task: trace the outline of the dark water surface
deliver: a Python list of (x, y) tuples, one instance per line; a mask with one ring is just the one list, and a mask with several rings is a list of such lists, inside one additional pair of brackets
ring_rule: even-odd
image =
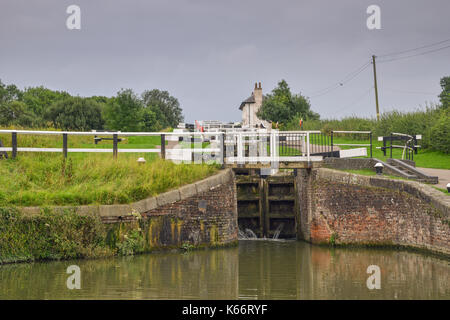
[[(0, 299), (450, 299), (450, 268), (449, 261), (410, 252), (379, 249), (329, 249), (295, 241), (240, 241), (239, 247), (222, 249), (195, 251), (186, 254), (178, 253), (162, 253), (120, 258), (7, 265), (0, 266)], [(81, 290), (69, 290), (66, 285), (67, 276), (66, 270), (69, 265), (79, 265), (81, 272)], [(378, 265), (381, 270), (381, 289), (368, 290), (366, 283), (369, 276), (366, 272), (369, 265)]]

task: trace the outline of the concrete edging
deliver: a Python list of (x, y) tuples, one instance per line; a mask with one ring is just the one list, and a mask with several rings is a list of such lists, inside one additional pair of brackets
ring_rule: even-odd
[(147, 198), (130, 204), (106, 205), (93, 205), (71, 206), (59, 206), (37, 207), (23, 207), (18, 209), (24, 214), (30, 216), (39, 214), (42, 209), (48, 208), (55, 212), (73, 211), (82, 215), (105, 217), (122, 217), (132, 215), (133, 210), (139, 213), (143, 213), (155, 209), (160, 206), (177, 202), (208, 191), (228, 182), (233, 178), (233, 174), (232, 169), (225, 169), (214, 175), (204, 179), (182, 187), (162, 193), (156, 196)]

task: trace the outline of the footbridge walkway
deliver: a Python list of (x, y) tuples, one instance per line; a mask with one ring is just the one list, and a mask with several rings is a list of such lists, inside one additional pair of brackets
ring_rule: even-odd
[[(11, 134), (5, 146), (0, 144), (0, 152), (7, 157), (9, 152), (11, 157), (15, 158), (20, 152), (45, 152), (62, 153), (66, 158), (68, 153), (111, 153), (115, 158), (120, 153), (158, 153), (161, 158), (184, 162), (191, 162), (196, 163), (213, 161), (229, 167), (269, 168), (284, 168), (311, 167), (320, 163), (327, 156), (332, 156), (339, 151), (339, 146), (333, 146), (332, 136), (324, 134), (319, 131), (292, 131), (286, 132), (261, 130), (243, 131), (209, 132), (105, 132), (96, 131), (84, 132), (60, 131), (9, 130), (0, 130), (0, 135)], [(160, 145), (153, 148), (130, 148), (119, 144), (125, 136), (158, 136), (160, 140)], [(43, 135), (58, 136), (62, 138), (56, 147), (33, 147), (21, 145), (20, 138), (24, 135), (38, 136)], [(74, 136), (92, 136), (93, 147), (69, 147), (70, 138)], [(97, 142), (103, 140), (111, 140), (113, 148), (98, 147)]]

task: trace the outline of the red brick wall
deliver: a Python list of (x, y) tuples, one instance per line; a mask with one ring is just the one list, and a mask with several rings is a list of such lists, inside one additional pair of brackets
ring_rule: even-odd
[[(311, 194), (309, 200), (301, 206), (302, 229), (309, 228), (309, 235), (303, 238), (314, 243), (329, 243), (333, 236), (337, 244), (401, 245), (432, 250), (441, 253), (450, 254), (450, 229), (446, 213), (435, 208), (430, 202), (406, 192), (373, 186), (368, 178), (341, 172), (327, 175), (322, 173), (318, 176), (317, 171), (313, 170), (309, 177), (311, 185), (308, 189)], [(299, 184), (305, 183), (306, 178), (299, 176), (297, 180)], [(341, 175), (346, 175), (343, 180)], [(304, 199), (305, 195), (299, 195)]]

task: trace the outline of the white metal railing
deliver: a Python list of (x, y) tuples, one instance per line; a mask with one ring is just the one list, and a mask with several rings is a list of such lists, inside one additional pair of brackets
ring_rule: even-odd
[[(310, 147), (310, 133), (320, 133), (320, 131), (293, 131), (281, 132), (277, 131), (265, 132), (240, 132), (232, 132), (227, 134), (226, 146), (235, 146), (237, 150), (227, 148), (227, 153), (225, 159), (226, 163), (233, 164), (258, 163), (266, 163), (277, 164), (280, 162), (311, 162), (324, 160), (322, 156), (311, 156)], [(288, 141), (298, 140), (300, 149), (302, 156), (283, 156), (279, 154), (279, 138), (284, 136)], [(245, 154), (245, 146), (248, 146), (248, 155)]]
[[(370, 131), (354, 131), (336, 130), (332, 130), (331, 133), (332, 145), (332, 149), (336, 146), (341, 146), (362, 147), (369, 147), (370, 154), (370, 158), (372, 158), (373, 150), (372, 136), (372, 132)], [(369, 142), (368, 144), (360, 143), (336, 143), (333, 141), (333, 137), (335, 133), (340, 134), (353, 134), (368, 135)], [(367, 155), (367, 151), (365, 148), (361, 148), (363, 152), (359, 155)]]
[[(118, 153), (160, 153), (162, 158), (175, 160), (190, 161), (194, 158), (199, 159), (195, 154), (200, 153), (200, 158), (205, 154), (209, 154), (220, 162), (231, 164), (260, 163), (297, 162), (305, 161), (310, 162), (322, 160), (322, 156), (311, 156), (310, 147), (310, 134), (317, 134), (321, 131), (294, 131), (280, 132), (276, 130), (270, 132), (262, 130), (252, 131), (201, 132), (99, 132), (95, 131), (87, 132), (61, 131), (17, 130), (0, 130), (0, 134), (12, 134), (12, 145), (8, 147), (0, 147), (0, 152), (12, 152), (12, 157), (16, 156), (18, 152), (58, 152), (66, 155), (71, 152), (92, 153), (112, 153), (116, 158)], [(31, 135), (59, 135), (63, 137), (63, 148), (47, 148), (19, 147), (17, 136), (26, 134)], [(113, 143), (113, 148), (68, 148), (68, 136), (85, 136), (112, 137)], [(135, 149), (118, 147), (119, 137), (128, 137), (130, 136), (161, 136), (161, 148)], [(302, 150), (302, 156), (279, 156), (279, 136), (284, 136), (290, 141), (297, 140)], [(166, 136), (173, 136), (182, 137), (182, 141), (189, 145), (178, 144), (178, 148), (166, 148)], [(208, 137), (215, 137), (216, 141), (211, 140), (211, 147), (203, 148), (201, 143)], [(247, 155), (245, 151), (245, 146), (249, 148)]]

